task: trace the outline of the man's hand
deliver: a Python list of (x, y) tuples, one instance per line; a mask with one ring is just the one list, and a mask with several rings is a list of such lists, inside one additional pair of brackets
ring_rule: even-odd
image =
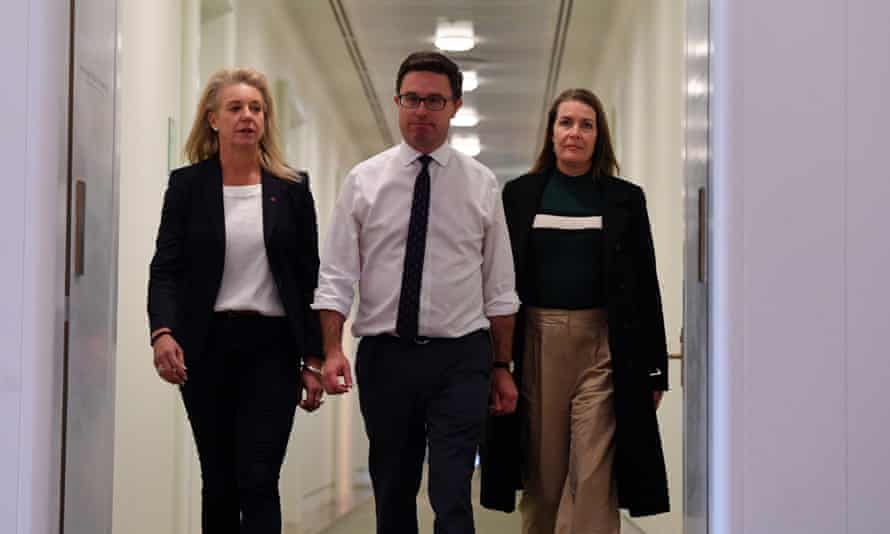
[[(342, 350), (342, 332), (345, 316), (339, 312), (332, 310), (320, 310), (320, 319), (325, 348), (325, 361), (322, 370), (322, 382), (326, 393), (334, 395), (346, 393), (352, 388), (352, 379), (350, 365)], [(343, 376), (343, 383), (338, 379)]]
[[(515, 412), (518, 395), (516, 386), (509, 371), (500, 367), (492, 368), (491, 383), (490, 404), (489, 409), (492, 415), (505, 415)], [(512, 340), (514, 331), (515, 315), (495, 316), (488, 317), (490, 322), (493, 345), (494, 359), (498, 361), (509, 361), (512, 357)]]
[(168, 333), (157, 338), (153, 346), (154, 354), (154, 365), (160, 377), (171, 384), (178, 385), (183, 385), (187, 379), (186, 368), (184, 362), (184, 354), (179, 344), (177, 343), (172, 334)]
[(491, 378), (491, 384), (490, 403), (489, 410), (491, 414), (497, 416), (510, 414), (515, 411), (518, 397), (517, 389), (509, 370), (502, 368), (493, 368)]
[[(322, 380), (325, 391), (329, 394), (335, 395), (345, 393), (351, 390), (353, 384), (349, 361), (340, 349), (327, 352), (323, 370), (323, 376)], [(343, 377), (343, 383), (340, 382), (340, 377)]]

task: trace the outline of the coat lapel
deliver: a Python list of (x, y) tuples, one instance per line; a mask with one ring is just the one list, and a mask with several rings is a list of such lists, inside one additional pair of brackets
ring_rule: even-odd
[(205, 181), (205, 200), (208, 207), (208, 214), (210, 218), (210, 225), (213, 229), (218, 249), (224, 251), (226, 238), (225, 227), (225, 214), (223, 196), (223, 180), (221, 166), (218, 157), (214, 157), (207, 160), (207, 178)]
[(609, 275), (613, 270), (613, 264), (616, 256), (623, 253), (622, 247), (626, 246), (621, 239), (629, 220), (628, 210), (626, 206), (626, 195), (619, 189), (615, 187), (615, 181), (610, 177), (598, 178), (603, 199), (603, 257), (604, 265), (603, 274), (605, 287), (609, 287)]
[(279, 205), (285, 200), (282, 197), (283, 193), (279, 179), (273, 176), (264, 169), (262, 172), (262, 199), (264, 236), (264, 240), (267, 251), (271, 249), (270, 244), (276, 228), (278, 210), (281, 209)]
[(518, 205), (516, 211), (518, 215), (517, 228), (522, 232), (517, 234), (518, 242), (514, 248), (518, 270), (516, 274), (517, 282), (517, 290), (521, 287), (524, 291), (526, 266), (529, 260), (527, 256), (535, 216), (541, 204), (543, 193), (549, 180), (549, 174), (529, 175), (528, 189), (520, 192), (517, 196)]

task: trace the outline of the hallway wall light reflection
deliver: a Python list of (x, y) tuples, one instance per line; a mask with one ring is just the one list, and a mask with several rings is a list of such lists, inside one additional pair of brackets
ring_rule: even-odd
[(699, 130), (697, 131), (707, 130), (710, 126), (710, 122), (707, 117), (704, 118), (696, 117), (694, 118), (684, 119), (683, 124), (684, 128), (690, 130)]
[(437, 48), (444, 51), (467, 51), (473, 49), (476, 43), (473, 25), (472, 21), (458, 21), (450, 22), (446, 20), (440, 20), (437, 24), (434, 43)]
[(710, 51), (710, 44), (708, 40), (691, 40), (687, 46), (687, 54), (692, 57), (705, 57), (709, 55)]
[(451, 143), (452, 147), (469, 156), (474, 157), (478, 155), (481, 151), (481, 146), (479, 136), (475, 134), (454, 134), (451, 139)]
[(477, 112), (474, 108), (467, 106), (462, 106), (450, 121), (450, 125), (457, 127), (475, 127), (479, 122), (479, 117)]
[(463, 77), (463, 81), (462, 88), (463, 92), (471, 92), (478, 88), (478, 76), (476, 70), (469, 70), (465, 71), (462, 71)]
[(709, 161), (709, 157), (710, 155), (708, 147), (695, 147), (687, 149), (682, 150), (684, 159), (691, 162), (700, 163), (705, 163)]
[(709, 91), (709, 86), (705, 81), (698, 79), (690, 79), (687, 85), (687, 92), (688, 96), (693, 97), (699, 97), (707, 95)]

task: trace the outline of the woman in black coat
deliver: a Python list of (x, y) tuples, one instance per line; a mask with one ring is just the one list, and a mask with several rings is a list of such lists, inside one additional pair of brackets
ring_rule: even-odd
[(278, 479), (297, 404), (311, 412), (322, 404), (320, 326), (317, 314), (310, 309), (319, 266), (315, 209), (307, 176), (284, 165), (276, 139), (274, 107), (266, 78), (251, 68), (216, 72), (205, 88), (185, 151), (193, 165), (172, 172), (165, 196), (155, 253), (150, 269), (148, 309), (156, 370), (165, 381), (179, 385), (197, 446), (202, 476), (202, 524), (204, 533), (281, 533)]
[(515, 377), (520, 389), (520, 409), (515, 417), (491, 418), (482, 452), (483, 505), (508, 512), (514, 508), (514, 490), (524, 488), (520, 506), (525, 534), (618, 533), (618, 507), (628, 508), (632, 515), (649, 515), (668, 511), (667, 481), (656, 411), (667, 384), (667, 356), (663, 316), (650, 227), (643, 192), (639, 187), (614, 176), (618, 169), (602, 105), (593, 93), (579, 88), (562, 92), (550, 109), (544, 146), (532, 171), (505, 185), (503, 199), (513, 249), (517, 287), (521, 302), (514, 342)]

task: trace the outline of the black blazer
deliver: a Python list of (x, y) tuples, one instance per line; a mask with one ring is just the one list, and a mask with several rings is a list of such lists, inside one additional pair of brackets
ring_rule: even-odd
[[(225, 248), (225, 228), (222, 173), (219, 159), (214, 157), (199, 163), (175, 170), (171, 175), (165, 197), (148, 286), (148, 312), (151, 331), (168, 326), (183, 350), (187, 364), (201, 358), (223, 272)], [(270, 269), (279, 293), (295, 343), (295, 357), (322, 356), (321, 330), (318, 313), (309, 308), (317, 283), (319, 263), (316, 214), (307, 175), (302, 174), (299, 183), (278, 178), (263, 169), (262, 176), (264, 241)]]
[[(616, 177), (597, 177), (596, 182), (603, 197), (603, 268), (613, 372), (613, 381), (616, 418), (616, 454), (615, 471), (620, 506), (628, 509), (632, 515), (646, 515), (664, 512), (669, 509), (665, 467), (652, 392), (667, 389), (667, 351), (662, 307), (649, 221), (642, 188)], [(521, 488), (521, 432), (523, 405), (511, 416), (489, 417), (482, 453), (482, 506), (509, 512), (514, 509), (516, 489)], [(516, 287), (521, 301), (527, 301), (532, 289), (528, 247), (534, 218), (540, 205), (550, 174), (526, 174), (506, 184), (502, 195), (515, 265)], [(514, 344), (515, 379), (520, 386), (525, 340), (525, 314), (523, 305), (517, 314)]]

